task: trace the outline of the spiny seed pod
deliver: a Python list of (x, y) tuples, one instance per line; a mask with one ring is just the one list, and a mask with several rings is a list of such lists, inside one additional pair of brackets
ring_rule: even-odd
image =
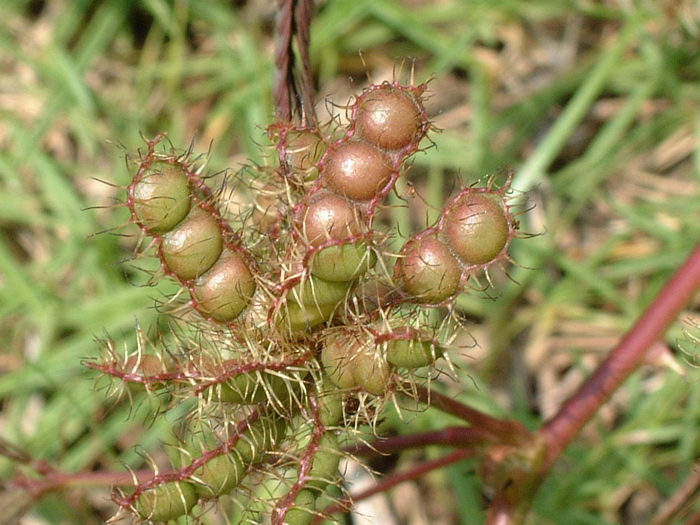
[(374, 251), (370, 249), (365, 241), (358, 241), (354, 243), (348, 243), (328, 247), (314, 254), (310, 261), (310, 271), (313, 276), (329, 281), (350, 281), (363, 275), (377, 263), (377, 256)]
[(178, 481), (173, 481), (160, 484), (143, 492), (137, 499), (135, 504), (135, 508), (138, 514), (144, 519), (149, 519), (153, 521), (166, 521), (173, 520), (190, 512), (196, 503), (197, 499), (197, 493), (194, 486), (189, 483)]
[(287, 132), (284, 139), (284, 147), (280, 154), (280, 161), (294, 171), (306, 173), (306, 180), (313, 180), (317, 174), (315, 166), (326, 151), (326, 145), (317, 131), (308, 129), (300, 129)]
[(335, 425), (340, 421), (343, 416), (343, 393), (326, 377), (324, 377), (322, 388), (318, 395), (319, 407), (319, 414), (321, 423), (326, 427)]
[(239, 485), (246, 473), (246, 468), (243, 463), (238, 452), (228, 454), (223, 454), (215, 457), (205, 463), (193, 472), (193, 479), (199, 483), (196, 487), (198, 496), (208, 498), (230, 493), (235, 487)]
[(357, 210), (347, 199), (329, 192), (322, 192), (315, 195), (306, 203), (301, 212), (301, 233), (305, 240), (312, 246), (319, 246), (331, 240), (340, 240), (357, 235), (362, 231), (362, 223)]
[(277, 397), (283, 396), (287, 391), (287, 386), (283, 379), (276, 375), (253, 372), (245, 372), (235, 376), (231, 379), (217, 387), (213, 387), (216, 392), (218, 387), (218, 396), (217, 400), (221, 402), (245, 405), (256, 404)]
[(316, 501), (316, 495), (310, 489), (303, 489), (296, 496), (293, 507), (287, 512), (284, 521), (285, 525), (310, 525), (313, 521), (315, 517)]
[[(161, 357), (156, 355), (139, 353), (138, 355), (130, 355), (123, 367), (124, 374), (135, 374), (146, 380), (162, 374), (166, 374), (170, 371)], [(144, 388), (148, 390), (157, 390), (165, 388), (166, 384), (162, 381), (152, 381), (138, 382), (132, 381), (128, 383), (130, 389), (135, 392)]]
[(501, 195), (482, 192), (474, 192), (467, 190), (456, 197), (446, 208), (444, 219), (443, 230), (445, 239), (455, 253), (465, 265), (471, 266), (487, 264), (495, 260), (505, 249), (510, 239), (511, 231), (511, 219)]
[(390, 160), (383, 152), (370, 144), (365, 142), (353, 140), (344, 142), (330, 150), (324, 158), (321, 177), (329, 189), (352, 200), (365, 201), (372, 199), (390, 182), (393, 170)]
[(433, 343), (429, 341), (423, 341), (419, 339), (396, 339), (385, 342), (385, 353), (387, 361), (393, 366), (409, 369), (419, 368), (430, 365), (441, 355), (440, 349)]
[(234, 453), (238, 454), (243, 463), (249, 465), (259, 463), (268, 452), (273, 451), (284, 437), (287, 429), (285, 420), (275, 415), (267, 415), (266, 417), (258, 419), (250, 425), (245, 433), (241, 435), (234, 447)]
[(352, 281), (328, 281), (312, 275), (310, 275), (298, 283), (291, 291), (287, 298), (301, 305), (307, 306), (322, 305), (338, 305), (345, 299), (353, 283)]
[(142, 168), (134, 178), (128, 189), (129, 199), (129, 205), (136, 223), (150, 233), (161, 234), (170, 230), (185, 218), (191, 207), (191, 191), (189, 179), (183, 167), (178, 164), (162, 161), (152, 163), (146, 168)]
[(235, 320), (250, 303), (256, 290), (256, 282), (242, 255), (237, 252), (225, 248), (221, 255), (214, 265), (203, 275), (196, 279), (191, 288), (191, 295), (196, 309), (205, 316), (216, 321), (225, 322)]
[(307, 484), (308, 488), (324, 489), (327, 485), (336, 479), (341, 458), (340, 447), (337, 436), (332, 432), (325, 432), (322, 436), (320, 441), (318, 450), (314, 456), (311, 469), (309, 473), (310, 480)]
[(162, 259), (168, 269), (181, 281), (187, 281), (199, 277), (212, 267), (222, 253), (223, 241), (220, 224), (215, 216), (196, 205), (175, 229), (168, 232), (163, 236), (160, 248)]
[(375, 346), (373, 339), (366, 334), (355, 334), (339, 331), (331, 334), (327, 337), (322, 348), (321, 359), (327, 377), (337, 386), (344, 389), (359, 387), (371, 394), (382, 395), (387, 389), (391, 373), (391, 367)]
[(401, 88), (388, 84), (382, 85), (366, 92), (358, 98), (356, 105), (355, 122), (355, 134), (380, 148), (388, 150), (399, 150), (419, 141), (422, 137), (425, 124), (422, 110), (416, 97), (405, 88)]
[(394, 279), (404, 292), (411, 296), (412, 301), (421, 304), (438, 304), (453, 296), (458, 291), (462, 270), (460, 264), (447, 245), (441, 242), (434, 235), (427, 235), (419, 238), (410, 239), (404, 246), (394, 269)]
[(289, 301), (279, 310), (276, 320), (276, 325), (278, 329), (292, 335), (309, 330), (324, 324), (331, 319), (338, 306), (338, 303), (316, 304), (299, 304)]

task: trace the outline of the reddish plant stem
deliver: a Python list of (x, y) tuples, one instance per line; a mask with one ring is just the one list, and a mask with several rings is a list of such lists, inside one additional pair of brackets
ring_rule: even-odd
[(470, 423), (490, 436), (493, 443), (508, 444), (516, 446), (522, 445), (531, 438), (531, 433), (519, 422), (495, 418), (459, 402), (444, 395), (419, 385), (416, 390), (418, 400), (432, 407), (460, 418)]
[[(277, 41), (277, 47), (275, 52), (276, 76), (274, 84), (273, 96), (277, 112), (277, 120), (283, 122), (291, 122), (295, 115), (299, 116), (305, 125), (311, 125), (316, 121), (314, 117), (311, 72), (311, 64), (309, 51), (310, 33), (310, 25), (313, 8), (313, 0), (281, 0), (276, 29)], [(296, 55), (294, 46), (295, 42), (301, 64), (301, 70), (297, 71)]]
[[(352, 495), (349, 499), (343, 500), (324, 509), (323, 515), (328, 516), (339, 511), (349, 512), (355, 502), (366, 499), (376, 494), (386, 491), (400, 483), (422, 477), (431, 471), (466, 459), (475, 455), (474, 451), (460, 449), (452, 452), (438, 459), (422, 462), (414, 467), (403, 472), (384, 477), (377, 484), (366, 490), (356, 495)], [(317, 516), (314, 523), (319, 523), (323, 516)]]
[(377, 454), (390, 454), (413, 448), (420, 448), (431, 445), (439, 445), (473, 449), (481, 445), (490, 444), (493, 438), (490, 434), (479, 428), (462, 426), (453, 426), (436, 431), (381, 438), (371, 443), (358, 443), (344, 450), (354, 456), (369, 456)]
[(630, 374), (642, 364), (649, 348), (661, 338), (671, 323), (673, 323), (700, 286), (700, 245), (698, 245), (686, 261), (677, 271), (654, 301), (606, 359), (579, 389), (539, 431), (547, 444), (547, 455), (540, 473), (543, 477), (567, 446), (607, 399), (627, 378)]

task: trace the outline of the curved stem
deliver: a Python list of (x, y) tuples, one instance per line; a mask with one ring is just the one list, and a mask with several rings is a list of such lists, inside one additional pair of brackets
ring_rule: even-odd
[(700, 244), (677, 271), (654, 301), (606, 359), (579, 389), (541, 429), (540, 433), (547, 444), (547, 453), (545, 462), (541, 471), (542, 476), (548, 471), (563, 451), (586, 423), (609, 397), (643, 361), (649, 348), (663, 336), (669, 325), (675, 321), (682, 310), (700, 286)]

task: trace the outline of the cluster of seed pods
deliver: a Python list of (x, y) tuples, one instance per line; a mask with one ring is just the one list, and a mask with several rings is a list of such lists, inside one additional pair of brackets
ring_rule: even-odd
[[(95, 366), (105, 373), (150, 390), (169, 388), (223, 407), (224, 427), (248, 417), (222, 436), (211, 424), (203, 434), (208, 436), (186, 467), (153, 477), (117, 501), (144, 520), (165, 521), (190, 513), (198, 502), (217, 498), (236, 489), (251, 470), (260, 471), (269, 463), (295, 471), (297, 477), (274, 507), (273, 524), (308, 525), (317, 514), (316, 501), (324, 486), (337, 479), (340, 456), (339, 431), (346, 425), (357, 426), (360, 399), (389, 397), (410, 371), (433, 364), (446, 350), (433, 329), (409, 323), (404, 311), (406, 304), (419, 308), (449, 304), (466, 287), (469, 276), (504, 258), (516, 226), (505, 199), (507, 188), (465, 188), (444, 207), (437, 224), (408, 239), (398, 255), (382, 247), (383, 236), (373, 230), (373, 218), (431, 127), (422, 101), (426, 85), (410, 86), (387, 82), (367, 88), (349, 108), (349, 125), (328, 138), (318, 130), (277, 123), (269, 133), (276, 138), (279, 166), (255, 177), (257, 192), (245, 231), (234, 232), (220, 212), (218, 203), (187, 155), (157, 151), (163, 136), (147, 142), (148, 148), (128, 189), (127, 205), (134, 221), (145, 235), (153, 238), (164, 273), (176, 279), (189, 292), (189, 303), (212, 328), (200, 328), (198, 344), (210, 337), (214, 352), (175, 358), (141, 353)], [(374, 291), (393, 287), (386, 297), (365, 301), (362, 295), (370, 282), (382, 283)], [(270, 459), (276, 457), (292, 458), (284, 465)], [(347, 313), (360, 303), (365, 311)]]

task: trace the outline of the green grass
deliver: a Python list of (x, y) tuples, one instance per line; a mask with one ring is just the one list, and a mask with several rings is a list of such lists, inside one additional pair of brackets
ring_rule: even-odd
[[(472, 294), (459, 299), (482, 349), (466, 348), (461, 385), (448, 383), (442, 388), (485, 410), (502, 410), (534, 428), (569, 394), (650, 301), (700, 238), (700, 15), (691, 3), (634, 2), (623, 8), (584, 1), (467, 1), (331, 0), (324, 3), (313, 23), (312, 52), (321, 94), (337, 93), (342, 105), (346, 93), (359, 93), (368, 73), (376, 80), (391, 78), (393, 67), (406, 79), (412, 63), (418, 83), (430, 78), (430, 116), (443, 131), (432, 135), (435, 146), (416, 156), (409, 180), (428, 203), (438, 207), (450, 190), (511, 165), (516, 172), (514, 188), (529, 192), (530, 212), (522, 216), (522, 229), (540, 235), (514, 243), (511, 281), (495, 271), (493, 300)], [(0, 436), (35, 457), (69, 472), (143, 467), (140, 449), (155, 455), (172, 432), (172, 421), (153, 418), (145, 401), (114, 405), (81, 361), (99, 355), (98, 338), (110, 337), (117, 348), (133, 347), (137, 324), (150, 333), (168, 321), (152, 306), (176, 289), (170, 282), (150, 283), (148, 258), (131, 261), (138, 238), (125, 208), (117, 204), (130, 177), (123, 158), (144, 146), (142, 139), (166, 130), (174, 145), (208, 154), (209, 172), (235, 168), (247, 160), (266, 161), (259, 147), (272, 116), (272, 2), (252, 1), (237, 10), (227, 2), (151, 0), (128, 5), (120, 0), (33, 3), (14, 0), (0, 4)], [(569, 450), (535, 501), (532, 523), (643, 523), (682, 485), (700, 453), (697, 431), (700, 419), (700, 386), (695, 369), (677, 353), (688, 378), (654, 365), (636, 374)], [(483, 521), (483, 501), (472, 470), (460, 465), (429, 478), (431, 487), (451, 489), (431, 515), (467, 524)], [(111, 514), (107, 490), (91, 487), (75, 498), (52, 496), (30, 508), (41, 523), (101, 523)], [(415, 198), (416, 211), (400, 210), (401, 231), (425, 226), (426, 212)], [(409, 425), (409, 431), (441, 427), (442, 415), (429, 412)], [(0, 479), (9, 479), (27, 468), (2, 457)], [(683, 337), (680, 322), (666, 338), (673, 349)]]

